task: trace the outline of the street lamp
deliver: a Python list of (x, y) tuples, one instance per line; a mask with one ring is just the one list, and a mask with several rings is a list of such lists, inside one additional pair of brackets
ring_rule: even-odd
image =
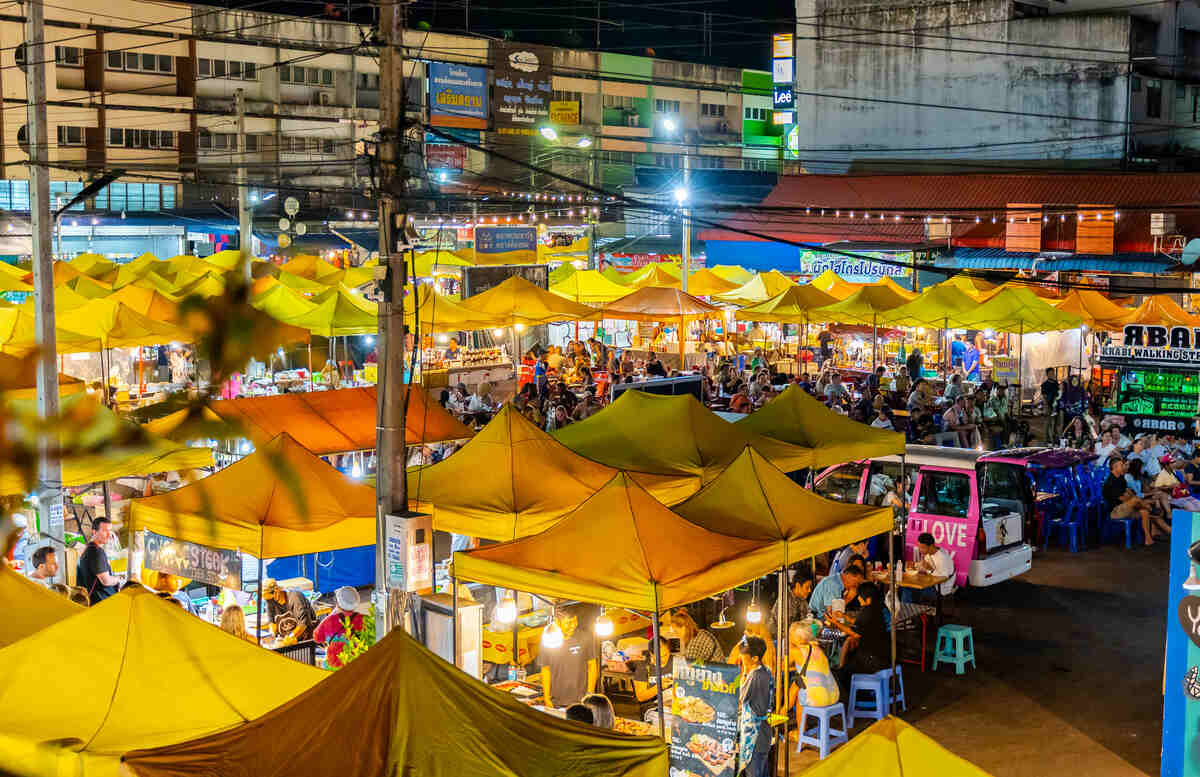
[(674, 189), (674, 198), (679, 206), (683, 206), (688, 200), (688, 192), (686, 188), (679, 186)]
[(548, 126), (544, 126), (539, 129), (541, 135), (548, 141), (556, 141), (558, 137), (556, 130), (552, 127)]
[(677, 128), (677, 124), (675, 120), (670, 118), (664, 118), (662, 122), (663, 128), (669, 133), (674, 133)]
[(581, 148), (587, 148), (592, 146), (593, 142), (591, 138), (587, 136), (579, 138), (575, 143), (576, 147)]

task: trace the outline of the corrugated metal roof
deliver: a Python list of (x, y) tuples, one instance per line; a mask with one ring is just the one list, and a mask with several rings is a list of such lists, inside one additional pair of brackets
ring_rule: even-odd
[(1054, 257), (1025, 252), (1008, 252), (1001, 249), (957, 248), (950, 254), (939, 257), (934, 266), (958, 269), (1032, 269), (1036, 260), (1037, 270), (1046, 272), (1061, 271), (1081, 272), (1086, 271), (1157, 273), (1169, 268), (1172, 263), (1153, 254), (1139, 253), (1116, 254), (1111, 256), (1080, 254), (1064, 257)]

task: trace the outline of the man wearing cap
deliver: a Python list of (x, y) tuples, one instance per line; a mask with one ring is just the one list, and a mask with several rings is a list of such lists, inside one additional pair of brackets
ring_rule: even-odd
[(361, 635), (364, 629), (364, 617), (358, 610), (360, 602), (357, 590), (349, 586), (342, 586), (335, 591), (335, 607), (331, 614), (324, 618), (314, 632), (313, 638), (316, 642), (326, 645), (326, 663), (329, 669), (336, 669), (345, 666), (340, 655), (349, 643), (351, 637)]
[[(311, 639), (316, 623), (315, 611), (306, 597), (300, 591), (286, 591), (280, 587), (274, 579), (266, 578), (263, 583), (263, 598), (267, 608), (268, 628), (280, 638), (299, 642)], [(285, 630), (280, 632), (279, 625), (285, 625)]]

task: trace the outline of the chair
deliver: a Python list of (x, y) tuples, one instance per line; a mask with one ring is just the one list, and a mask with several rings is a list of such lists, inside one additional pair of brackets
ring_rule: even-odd
[(1110, 517), (1104, 525), (1104, 539), (1112, 536), (1115, 528), (1118, 532), (1122, 526), (1124, 528), (1125, 548), (1132, 548), (1134, 540), (1141, 537), (1142, 533), (1141, 523), (1139, 517), (1115, 518)]
[(885, 694), (885, 708), (890, 714), (895, 704), (899, 703), (903, 711), (907, 711), (902, 670), (902, 666), (898, 664), (894, 671), (890, 668), (875, 673), (882, 681)]
[[(887, 714), (887, 682), (877, 673), (872, 674), (852, 674), (849, 695), (849, 708), (847, 722), (850, 727), (854, 725), (856, 718), (870, 718), (881, 721)], [(873, 698), (860, 698), (860, 694), (870, 693)]]
[[(820, 759), (823, 760), (833, 748), (848, 741), (845, 709), (843, 703), (839, 702), (825, 707), (805, 706), (798, 727), (798, 736), (797, 753), (801, 752), (805, 743), (818, 749)], [(840, 715), (842, 719), (842, 728), (833, 728), (831, 720)], [(807, 721), (810, 717), (815, 718), (818, 724), (811, 730), (806, 727)]]
[(956, 674), (964, 674), (966, 665), (969, 661), (973, 668), (977, 668), (974, 651), (972, 627), (958, 625), (945, 625), (938, 629), (936, 648), (932, 667), (935, 671), (941, 663), (953, 664), (956, 669)]

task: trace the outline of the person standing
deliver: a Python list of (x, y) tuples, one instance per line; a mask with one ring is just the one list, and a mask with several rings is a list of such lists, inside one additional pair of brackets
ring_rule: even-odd
[(76, 576), (77, 585), (87, 592), (90, 604), (94, 605), (116, 594), (121, 583), (120, 578), (113, 574), (104, 547), (111, 535), (111, 522), (106, 516), (99, 516), (92, 521), (92, 536), (85, 551), (80, 557), (77, 567)]
[(335, 592), (335, 609), (321, 621), (314, 633), (313, 638), (317, 643), (326, 645), (326, 666), (331, 669), (341, 668), (344, 664), (341, 655), (352, 637), (363, 634), (364, 628), (364, 617), (358, 610), (360, 602), (357, 590), (349, 586), (341, 586)]
[(766, 643), (761, 637), (747, 636), (740, 642), (741, 687), (739, 695), (739, 727), (740, 731), (739, 750), (740, 763), (744, 764), (741, 774), (745, 777), (768, 777), (772, 730), (767, 719), (774, 706), (774, 683), (772, 675), (762, 663), (766, 652)]
[(1062, 419), (1058, 406), (1058, 399), (1060, 392), (1060, 385), (1056, 378), (1054, 368), (1046, 368), (1046, 378), (1041, 385), (1041, 393), (1047, 413), (1045, 440), (1047, 444), (1053, 446), (1056, 440), (1058, 440), (1062, 430)]
[(974, 382), (980, 381), (980, 352), (974, 343), (968, 342), (964, 351), (962, 368), (967, 380)]
[(916, 381), (924, 377), (923, 366), (923, 357), (919, 348), (914, 347), (906, 362), (908, 373), (912, 380)]
[(951, 367), (962, 366), (966, 349), (966, 344), (963, 342), (961, 334), (955, 334), (954, 339), (951, 344)]
[(316, 623), (315, 611), (306, 597), (300, 591), (286, 591), (279, 586), (275, 580), (268, 578), (263, 581), (262, 594), (267, 610), (268, 628), (281, 639), (290, 640), (292, 644), (311, 639)]

